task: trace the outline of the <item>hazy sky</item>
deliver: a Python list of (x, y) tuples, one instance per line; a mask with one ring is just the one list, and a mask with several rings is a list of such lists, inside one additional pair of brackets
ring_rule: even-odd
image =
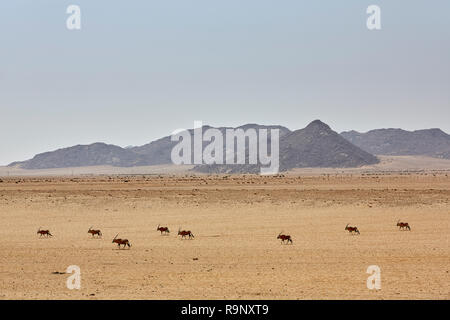
[[(450, 133), (450, 1), (374, 0), (318, 1), (276, 0), (135, 0), (131, 1), (95, 0), (15, 0), (0, 2), (0, 136), (0, 165), (30, 158), (38, 153), (77, 144), (86, 144), (99, 141), (123, 146), (144, 144), (180, 128), (191, 128), (196, 120), (202, 120), (204, 124), (233, 126), (247, 123), (280, 124), (292, 129), (302, 128), (314, 119), (321, 119), (337, 131), (354, 129), (360, 131), (384, 127), (400, 127), (408, 130), (436, 127)], [(371, 3), (381, 6), (381, 31), (369, 31), (366, 26), (366, 9)], [(69, 31), (66, 27), (66, 9), (71, 3), (81, 6), (81, 30)]]

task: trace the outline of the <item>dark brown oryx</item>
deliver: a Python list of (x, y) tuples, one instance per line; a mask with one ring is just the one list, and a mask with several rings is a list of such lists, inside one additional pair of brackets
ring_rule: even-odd
[(169, 228), (167, 227), (160, 227), (160, 225), (158, 225), (157, 230), (158, 231), (160, 231), (162, 236), (163, 232), (166, 234), (169, 234), (170, 232)]
[(184, 231), (186, 230), (181, 231), (181, 228), (179, 228), (178, 233), (178, 235), (181, 235), (183, 240), (187, 235), (190, 238), (188, 239), (194, 238), (194, 236), (192, 232), (190, 231)]
[(399, 228), (399, 230), (407, 230), (411, 231), (411, 229), (408, 223), (406, 222), (400, 222), (400, 221), (399, 219), (396, 226), (400, 227)]
[(92, 226), (91, 226), (88, 231), (88, 234), (89, 232), (92, 236), (93, 238), (95, 234), (96, 235), (98, 236), (96, 237), (101, 237), (102, 235), (101, 231), (100, 230), (96, 230), (92, 229)]
[(356, 233), (360, 234), (360, 233), (357, 227), (355, 226), (356, 227), (351, 227), (347, 226), (350, 224), (347, 224), (345, 228), (345, 230), (348, 230), (350, 234)]
[(128, 245), (129, 249), (131, 246), (131, 245), (128, 240), (129, 239), (117, 239), (118, 234), (117, 234), (112, 241), (112, 243), (117, 243), (120, 250), (120, 245), (123, 245), (124, 247), (124, 248)]
[(281, 241), (282, 245), (285, 241), (287, 241), (286, 244), (290, 244), (289, 243), (293, 244), (293, 243), (292, 239), (290, 235), (286, 235), (282, 234), (282, 231), (277, 237), (277, 239), (281, 239)]
[(50, 237), (48, 236), (52, 237), (52, 235), (49, 230), (41, 230), (41, 228), (40, 226), (37, 232), (37, 234), (39, 234), (41, 238), (43, 235), (47, 235), (45, 236)]

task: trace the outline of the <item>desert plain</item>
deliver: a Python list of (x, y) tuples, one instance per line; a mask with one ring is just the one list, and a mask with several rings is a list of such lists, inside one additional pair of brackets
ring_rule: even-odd
[[(13, 176), (0, 178), (0, 299), (450, 299), (450, 171), (416, 172), (351, 172), (307, 173), (295, 172), (273, 176), (243, 175), (196, 175), (191, 173), (130, 175), (90, 175), (33, 177)], [(68, 290), (66, 268), (76, 264), (81, 269), (81, 289)], [(381, 271), (381, 290), (367, 289), (367, 267), (377, 265)], [(111, 241), (116, 234), (131, 241), (131, 249), (120, 249)], [(192, 240), (183, 240), (176, 235), (179, 228), (191, 230), (196, 237)], [(284, 246), (276, 236), (281, 232), (291, 234), (294, 243)], [(92, 238), (87, 232), (91, 226), (102, 230), (103, 238)], [(358, 226), (361, 235), (352, 235), (344, 230), (347, 223)], [(411, 224), (411, 231), (400, 231), (396, 225), (399, 219)], [(51, 230), (52, 238), (38, 237), (38, 227)], [(170, 227), (170, 235), (161, 235), (156, 229), (159, 224)]]

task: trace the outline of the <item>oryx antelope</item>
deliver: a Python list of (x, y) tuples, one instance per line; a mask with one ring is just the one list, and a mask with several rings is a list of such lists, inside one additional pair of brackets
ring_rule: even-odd
[(41, 238), (43, 235), (47, 235), (45, 236), (50, 237), (48, 236), (52, 237), (52, 235), (49, 230), (41, 230), (41, 228), (40, 226), (37, 232), (37, 234), (39, 234)]
[(124, 247), (124, 249), (127, 245), (130, 249), (131, 245), (132, 244), (130, 244), (128, 239), (117, 239), (118, 234), (117, 234), (112, 241), (112, 243), (117, 243), (120, 250), (120, 245), (123, 245)]
[(408, 223), (406, 222), (400, 222), (400, 221), (399, 219), (396, 226), (400, 227), (399, 228), (399, 230), (407, 230), (411, 231), (411, 229)]
[(184, 231), (186, 230), (181, 231), (181, 228), (179, 228), (178, 233), (178, 235), (181, 235), (183, 240), (187, 235), (190, 238), (188, 239), (194, 238), (194, 236), (192, 232), (190, 231)]
[(281, 243), (283, 244), (286, 240), (286, 244), (290, 244), (289, 243), (293, 244), (293, 243), (292, 239), (290, 235), (286, 235), (282, 234), (282, 231), (277, 237), (277, 239), (281, 239)]
[(101, 237), (102, 235), (101, 231), (99, 230), (92, 229), (92, 226), (91, 226), (88, 231), (88, 234), (89, 232), (92, 236), (93, 238), (96, 234), (98, 236), (96, 237)]
[(167, 227), (160, 227), (160, 225), (158, 225), (157, 230), (158, 231), (160, 231), (162, 236), (163, 232), (166, 234), (169, 234), (170, 232), (169, 228)]
[(350, 234), (356, 233), (360, 234), (360, 233), (357, 227), (356, 226), (354, 227), (349, 227), (349, 224), (347, 224), (345, 228), (345, 230), (348, 230)]

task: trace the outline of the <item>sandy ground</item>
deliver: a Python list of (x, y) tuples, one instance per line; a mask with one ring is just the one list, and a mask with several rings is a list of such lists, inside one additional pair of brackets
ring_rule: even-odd
[[(98, 166), (65, 168), (30, 170), (26, 170), (16, 167), (12, 167), (0, 166), (0, 177), (23, 176), (68, 176), (91, 175), (130, 175), (143, 174), (147, 175), (172, 174), (179, 175), (193, 173), (189, 170), (195, 167), (192, 165), (157, 165), (153, 166), (129, 167)], [(303, 168), (291, 170), (288, 174), (292, 173), (296, 175), (301, 174), (320, 174), (353, 173), (389, 172), (390, 173), (399, 172), (446, 171), (450, 172), (450, 160), (446, 159), (440, 159), (423, 156), (390, 156), (378, 155), (380, 163), (372, 165), (355, 168)]]
[[(152, 166), (128, 167), (99, 166), (77, 167), (46, 169), (27, 170), (15, 167), (0, 166), (0, 177), (10, 177), (14, 176), (17, 177), (22, 176), (26, 177), (33, 176), (54, 176), (58, 177), (65, 176), (96, 175), (130, 175), (143, 174), (147, 175), (168, 174), (184, 174), (194, 167), (194, 165), (156, 165)], [(450, 160), (448, 160), (448, 168), (450, 171)]]
[[(242, 176), (141, 176), (117, 177), (3, 177), (0, 183), (0, 241), (0, 299), (303, 299), (450, 299), (450, 174), (446, 172), (364, 174), (284, 175), (276, 177)], [(69, 290), (66, 286), (67, 274), (62, 274), (70, 264), (81, 267), (81, 290)], [(381, 290), (369, 290), (366, 285), (367, 267), (375, 264), (381, 268)], [(132, 249), (119, 249), (110, 241), (117, 234), (131, 241)], [(180, 226), (195, 233), (195, 240), (182, 240), (175, 235)], [(276, 238), (281, 231), (291, 234), (294, 245), (282, 245)], [(90, 225), (103, 231), (103, 239), (91, 239), (87, 232)], [(36, 232), (40, 226), (50, 229), (54, 237), (41, 240)], [(412, 231), (399, 231), (396, 226), (398, 218), (410, 223)], [(156, 230), (157, 224), (168, 225), (172, 232), (169, 236), (161, 236)], [(362, 234), (353, 236), (344, 230), (347, 223), (358, 226)]]

